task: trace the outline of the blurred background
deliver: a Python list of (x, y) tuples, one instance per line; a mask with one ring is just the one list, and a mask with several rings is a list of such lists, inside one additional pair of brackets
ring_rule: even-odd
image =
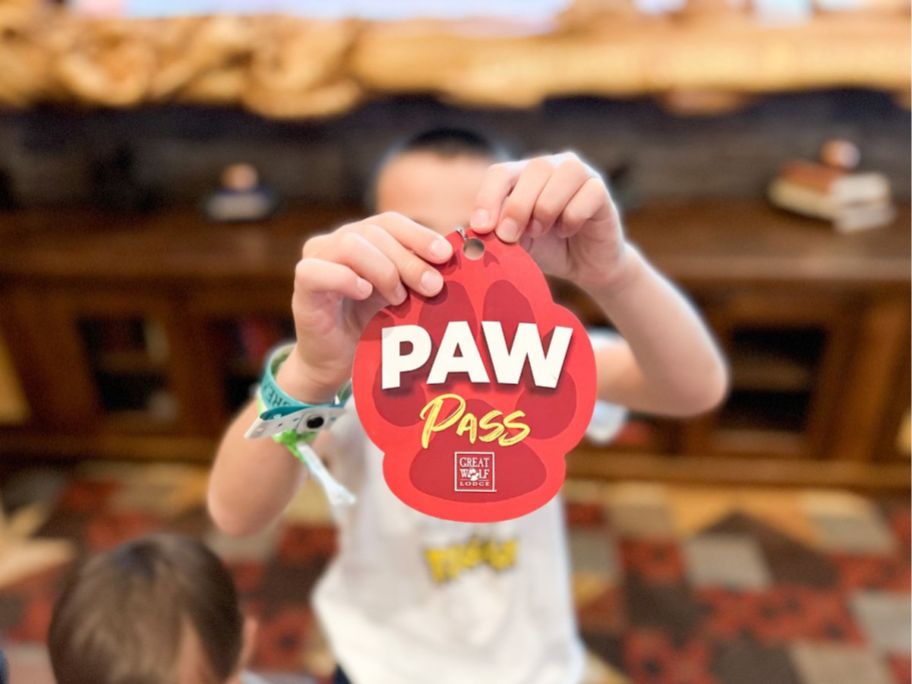
[[(907, 0), (537, 0), (340, 2), (224, 0), (0, 0), (0, 645), (11, 658), (14, 683), (48, 681), (43, 644), (58, 583), (76, 558), (146, 532), (168, 528), (204, 538), (232, 568), (247, 605), (262, 621), (254, 665), (261, 673), (325, 681), (334, 665), (309, 606), (309, 593), (336, 543), (321, 491), (307, 486), (279, 525), (252, 539), (229, 539), (214, 530), (203, 508), (207, 467), (221, 431), (257, 380), (266, 350), (292, 333), (289, 306), (294, 265), (305, 237), (364, 214), (372, 168), (387, 146), (407, 134), (438, 126), (469, 127), (504, 142), (518, 155), (575, 149), (609, 178), (630, 238), (696, 301), (727, 353), (734, 377), (729, 399), (713, 414), (684, 422), (632, 415), (618, 439), (607, 448), (583, 443), (571, 457), (565, 490), (579, 624), (589, 652), (588, 682), (711, 684), (884, 684), (910, 682), (910, 334), (910, 9)], [(591, 301), (564, 283), (555, 292), (590, 325), (605, 325)]]

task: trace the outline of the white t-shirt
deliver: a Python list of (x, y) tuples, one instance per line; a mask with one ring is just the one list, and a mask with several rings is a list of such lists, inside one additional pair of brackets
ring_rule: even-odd
[[(315, 589), (314, 605), (338, 662), (354, 684), (573, 684), (583, 677), (584, 651), (577, 633), (570, 586), (570, 571), (562, 504), (559, 496), (534, 512), (515, 520), (486, 524), (461, 523), (437, 519), (414, 510), (402, 503), (388, 488), (382, 474), (382, 453), (367, 437), (353, 409), (334, 423), (329, 459), (335, 477), (357, 495), (357, 504), (333, 509), (339, 529), (339, 551)], [(614, 436), (624, 420), (625, 409), (599, 402), (588, 434), (602, 442)]]

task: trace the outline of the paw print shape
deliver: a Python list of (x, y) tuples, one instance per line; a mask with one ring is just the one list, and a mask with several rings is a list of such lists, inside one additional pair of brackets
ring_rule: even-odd
[[(594, 355), (586, 331), (572, 313), (554, 302), (545, 277), (522, 247), (505, 244), (492, 235), (476, 236), (486, 248), (480, 258), (472, 259), (462, 252), (463, 238), (455, 232), (448, 237), (454, 247), (454, 257), (440, 269), (444, 277), (443, 291), (430, 299), (412, 292), (402, 305), (386, 307), (369, 322), (356, 351), (353, 374), (355, 405), (369, 438), (384, 452), (383, 471), (389, 487), (403, 502), (420, 511), (436, 517), (467, 522), (490, 522), (519, 517), (542, 506), (557, 493), (565, 477), (565, 455), (581, 440), (594, 409), (596, 386)], [(383, 330), (403, 325), (419, 326), (429, 335), (431, 351), (421, 366), (399, 374), (397, 387), (383, 387)], [(520, 326), (533, 325), (546, 357), (555, 341), (567, 347), (560, 366), (536, 365), (531, 353), (524, 359), (518, 377), (495, 364), (488, 337), (490, 332), (482, 323), (499, 325), (506, 351), (513, 351)], [(450, 324), (467, 325), (484, 366), (484, 382), (466, 372), (448, 372), (443, 382), (428, 383), (430, 372)], [(495, 487), (464, 490), (454, 485), (454, 455), (458, 452), (492, 453)], [(523, 439), (503, 445), (490, 426), (506, 425), (507, 416), (529, 429)], [(445, 419), (429, 425), (429, 404), (449, 398), (437, 417), (461, 416), (444, 429)], [(500, 436), (517, 436), (517, 429), (504, 428)], [(559, 368), (556, 378), (544, 371)], [(476, 481), (484, 477), (481, 471), (473, 473)]]

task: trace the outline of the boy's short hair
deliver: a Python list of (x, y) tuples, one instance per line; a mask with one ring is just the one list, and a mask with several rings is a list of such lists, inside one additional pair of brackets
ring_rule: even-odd
[(58, 684), (173, 684), (176, 680), (182, 643), (191, 629), (198, 640), (206, 671), (199, 673), (198, 682), (225, 682), (239, 666), (243, 639), (243, 620), (233, 579), (218, 557), (198, 540), (175, 534), (155, 534), (135, 540), (90, 558), (71, 576), (55, 606), (48, 641), (51, 663)]
[(404, 138), (392, 144), (381, 157), (375, 166), (369, 180), (365, 197), (365, 205), (373, 211), (376, 206), (376, 192), (378, 180), (381, 172), (392, 160), (404, 154), (426, 152), (448, 159), (463, 156), (475, 157), (489, 159), (493, 162), (507, 161), (513, 156), (505, 145), (474, 130), (455, 127), (438, 127), (420, 132)]
[(488, 158), (497, 161), (508, 159), (510, 155), (506, 147), (481, 133), (473, 130), (453, 127), (441, 127), (423, 131), (399, 141), (390, 147), (384, 157), (386, 160), (399, 155), (411, 152), (430, 152), (442, 157), (473, 156)]

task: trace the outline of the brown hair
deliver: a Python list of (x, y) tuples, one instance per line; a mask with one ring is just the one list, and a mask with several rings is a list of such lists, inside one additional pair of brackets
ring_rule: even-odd
[(51, 660), (57, 684), (171, 684), (176, 681), (181, 646), (188, 629), (195, 633), (208, 666), (198, 681), (225, 682), (238, 667), (242, 645), (243, 621), (233, 580), (222, 562), (203, 543), (188, 537), (171, 534), (155, 534), (135, 540), (88, 559), (70, 578), (55, 606), (48, 641)]

